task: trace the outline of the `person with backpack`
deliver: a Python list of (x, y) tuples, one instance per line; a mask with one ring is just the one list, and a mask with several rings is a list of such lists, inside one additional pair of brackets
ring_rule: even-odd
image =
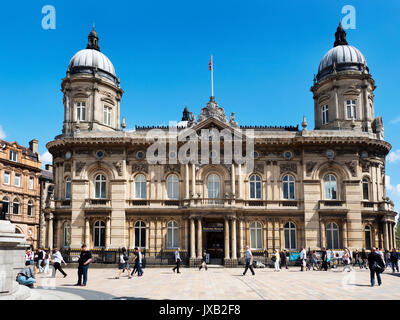
[(371, 248), (371, 252), (368, 256), (369, 267), (370, 271), (370, 276), (371, 286), (372, 288), (375, 284), (375, 274), (378, 282), (379, 287), (382, 283), (381, 276), (380, 274), (385, 270), (385, 264), (383, 260), (381, 255), (377, 252), (376, 248)]
[(128, 267), (128, 263), (129, 257), (126, 251), (126, 249), (124, 246), (121, 250), (121, 254), (119, 258), (119, 263), (118, 265), (119, 271), (116, 277), (116, 279), (119, 279), (122, 272), (127, 271), (128, 277), (130, 279), (133, 277), (130, 275), (130, 271)]

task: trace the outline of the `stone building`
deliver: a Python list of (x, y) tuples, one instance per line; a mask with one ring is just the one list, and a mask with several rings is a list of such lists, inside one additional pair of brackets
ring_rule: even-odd
[(39, 179), (41, 171), (41, 164), (37, 150), (38, 140), (34, 139), (29, 142), (30, 148), (23, 147), (16, 142), (8, 142), (0, 139), (0, 199), (2, 202), (2, 211), (6, 219), (9, 219), (16, 227), (16, 232), (25, 234), (27, 243), (36, 247), (38, 239), (39, 211), (40, 209), (40, 190)]
[[(390, 248), (394, 246), (395, 214), (393, 204), (385, 194), (385, 158), (392, 146), (384, 140), (382, 117), (375, 117), (374, 94), (375, 84), (364, 57), (360, 51), (347, 43), (345, 32), (340, 24), (336, 31), (334, 47), (323, 56), (311, 89), (314, 100), (315, 121), (314, 130), (308, 130), (305, 117), (300, 130), (297, 126), (276, 127), (260, 126), (242, 126), (237, 123), (233, 114), (228, 118), (212, 96), (197, 118), (185, 107), (182, 119), (177, 126), (163, 127), (138, 127), (132, 131), (126, 131), (125, 119), (120, 123), (120, 103), (123, 93), (112, 63), (99, 49), (97, 33), (93, 30), (89, 35), (87, 48), (76, 53), (71, 60), (61, 85), (64, 96), (64, 119), (62, 133), (46, 145), (53, 157), (55, 209), (48, 215), (48, 246), (79, 248), (83, 242), (94, 248), (145, 247), (148, 260), (178, 247), (188, 254), (192, 265), (197, 263), (204, 249), (210, 254), (212, 262), (235, 266), (243, 253), (244, 246), (249, 245), (255, 254), (282, 248), (298, 250), (303, 246), (314, 250), (323, 247), (337, 249), (348, 247), (352, 249), (375, 246)], [(177, 161), (178, 147), (184, 156), (191, 155), (200, 158), (200, 153), (192, 153), (188, 143), (199, 147), (202, 130), (244, 137), (252, 142), (253, 149), (245, 156), (253, 161), (253, 169), (249, 172), (240, 161), (226, 162), (225, 147), (232, 147), (232, 140), (225, 139), (216, 150), (207, 135), (204, 154), (208, 161)], [(157, 142), (160, 146), (151, 158), (149, 153)], [(184, 139), (177, 140), (167, 138), (176, 133)], [(148, 137), (152, 132), (162, 138), (152, 139)], [(167, 158), (158, 157), (164, 150)]]

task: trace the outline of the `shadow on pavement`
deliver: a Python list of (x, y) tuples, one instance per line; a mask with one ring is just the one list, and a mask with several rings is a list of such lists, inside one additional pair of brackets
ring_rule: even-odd
[[(108, 300), (115, 299), (116, 297), (112, 295), (98, 291), (83, 289), (68, 288), (62, 287), (56, 287), (56, 289), (51, 289), (57, 292), (64, 292), (69, 294), (73, 294), (81, 297), (86, 300)], [(43, 287), (39, 286), (38, 289), (42, 289), (46, 290), (46, 287)], [(71, 285), (67, 284), (63, 286), (73, 286), (75, 285)]]
[(151, 299), (140, 297), (115, 297), (111, 299), (115, 300), (151, 300)]

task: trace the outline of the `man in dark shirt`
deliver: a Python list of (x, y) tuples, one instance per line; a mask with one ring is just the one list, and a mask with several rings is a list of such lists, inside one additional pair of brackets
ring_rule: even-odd
[[(84, 243), (84, 245), (82, 245), (82, 249), (79, 260), (78, 261), (79, 264), (78, 269), (78, 281), (77, 286), (86, 286), (87, 280), (87, 274), (89, 265), (92, 260), (92, 255), (91, 253), (88, 249), (87, 251), (87, 247)], [(82, 281), (82, 276), (83, 278), (83, 284)]]
[(323, 270), (327, 271), (328, 270), (327, 253), (325, 248), (322, 248), (321, 258), (322, 262), (322, 266)]
[(399, 258), (399, 253), (395, 250), (397, 249), (393, 248), (391, 253), (390, 254), (390, 260), (393, 272), (394, 274), (395, 270), (398, 272), (399, 272), (398, 262)]
[(376, 248), (371, 248), (371, 252), (368, 256), (369, 268), (370, 270), (371, 286), (375, 286), (375, 273), (377, 278), (378, 283), (379, 287), (382, 283), (380, 274), (385, 268), (385, 264), (383, 260), (381, 255), (376, 252)]

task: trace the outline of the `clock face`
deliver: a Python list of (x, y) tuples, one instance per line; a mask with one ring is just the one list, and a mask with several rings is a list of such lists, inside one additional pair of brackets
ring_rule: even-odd
[(334, 158), (334, 154), (335, 155), (333, 150), (327, 150), (326, 152), (326, 156), (330, 159)]
[(71, 152), (68, 151), (65, 155), (66, 159), (70, 159), (71, 157)]

